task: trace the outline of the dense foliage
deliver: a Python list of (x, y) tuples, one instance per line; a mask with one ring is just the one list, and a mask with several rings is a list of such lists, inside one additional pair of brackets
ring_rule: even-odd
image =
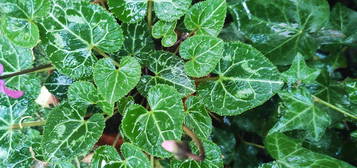
[(242, 168), (354, 168), (357, 164), (357, 55), (357, 1), (297, 0), (79, 0), (0, 0), (0, 167), (13, 168), (47, 167), (64, 168), (80, 167), (103, 168), (127, 167), (132, 168), (219, 168), (223, 167)]

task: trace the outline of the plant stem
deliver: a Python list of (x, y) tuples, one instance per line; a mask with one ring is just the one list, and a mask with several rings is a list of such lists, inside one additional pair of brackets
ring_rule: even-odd
[(100, 49), (96, 47), (93, 47), (94, 52), (95, 51), (102, 56), (106, 58), (110, 58), (112, 60), (113, 64), (114, 64), (118, 67), (120, 67), (120, 64), (114, 60), (108, 55)]
[(212, 80), (217, 80), (220, 78), (218, 77), (205, 77), (201, 78), (198, 78), (194, 79), (196, 83), (197, 82), (202, 82)]
[(29, 69), (24, 70), (19, 72), (16, 72), (14, 73), (1, 76), (0, 75), (0, 79), (4, 79), (9, 78), (16, 76), (17, 76), (30, 73), (41, 72), (52, 70), (55, 68), (50, 64), (45, 64), (47, 65), (43, 65)]
[(153, 155), (150, 155), (151, 167), (154, 168), (155, 168), (155, 160)]
[(153, 1), (152, 0), (148, 0), (148, 4), (146, 5), (148, 5), (147, 10), (147, 20), (149, 29), (151, 29), (152, 25), (152, 15)]
[(182, 127), (184, 132), (189, 136), (191, 137), (191, 138), (195, 143), (199, 150), (199, 156), (196, 155), (192, 153), (189, 153), (188, 156), (192, 158), (194, 160), (199, 161), (203, 161), (205, 158), (205, 150), (201, 141), (189, 128), (184, 125)]
[(25, 127), (29, 127), (42, 126), (46, 124), (46, 121), (44, 120), (40, 121), (36, 121), (24, 123), (20, 123), (12, 125), (10, 128), (11, 129), (21, 129)]
[(355, 116), (344, 110), (340, 108), (336, 107), (336, 106), (329, 103), (313, 95), (312, 96), (314, 100), (314, 101), (327, 106), (328, 107), (337, 111), (343, 114), (352, 118), (357, 119), (357, 116)]

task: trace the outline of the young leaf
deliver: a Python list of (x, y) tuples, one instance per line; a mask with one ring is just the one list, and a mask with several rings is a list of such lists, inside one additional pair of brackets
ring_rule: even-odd
[(297, 82), (301, 82), (307, 84), (313, 83), (320, 73), (320, 71), (316, 69), (311, 68), (307, 66), (304, 60), (304, 57), (299, 53), (298, 53), (295, 58), (289, 70), (282, 73), (282, 76), (283, 80), (289, 84), (293, 84)]
[(143, 107), (139, 105), (131, 105), (125, 115), (122, 122), (121, 127), (124, 132), (125, 136), (131, 140), (135, 144), (144, 150), (152, 155), (164, 158), (169, 157), (170, 153), (165, 150), (161, 147), (162, 142), (166, 140), (180, 140), (182, 133), (182, 126), (184, 118), (183, 105), (180, 97), (177, 91), (172, 87), (165, 85), (156, 85), (150, 89), (148, 95), (147, 100), (152, 110), (148, 111)]
[(173, 54), (168, 52), (160, 51), (156, 51), (140, 55), (141, 60), (144, 65), (148, 67), (149, 70), (155, 74), (155, 76), (144, 75), (141, 80), (137, 88), (142, 95), (146, 96), (150, 88), (158, 84), (166, 84), (171, 86), (175, 88), (179, 93), (183, 97), (187, 96), (195, 92), (196, 90), (194, 82), (187, 76), (183, 70), (184, 68), (184, 62), (180, 58)]
[(118, 51), (123, 43), (123, 35), (120, 27), (112, 16), (100, 6), (83, 1), (59, 0), (54, 0), (53, 7), (48, 17), (43, 20), (42, 24), (45, 30), (44, 40), (47, 54), (49, 57), (53, 65), (62, 73), (76, 79), (90, 76), (92, 73), (92, 67), (98, 59), (92, 54), (92, 49), (100, 50), (104, 52), (111, 53)]
[(298, 90), (294, 90), (290, 92), (284, 91), (280, 92), (279, 95), (283, 102), (284, 108), (283, 106), (283, 111), (282, 115), (279, 120), (275, 125), (270, 131), (270, 133), (287, 131), (294, 130), (306, 130), (307, 138), (317, 141), (324, 135), (326, 129), (331, 123), (331, 119), (329, 115), (326, 111), (322, 109), (316, 104), (308, 91), (304, 89), (300, 89)]
[[(32, 68), (33, 60), (33, 54), (31, 50), (26, 48), (20, 47), (12, 43), (5, 37), (0, 33), (0, 46), (1, 50), (0, 55), (0, 62), (4, 67), (4, 71), (3, 75), (19, 72), (26, 69)], [(5, 79), (7, 87), (14, 89), (23, 91), (25, 95), (27, 95), (33, 99), (37, 97), (40, 92), (40, 80), (33, 75), (29, 74), (23, 74), (25, 75), (10, 77), (12, 78)]]
[(144, 22), (137, 22), (139, 23), (129, 24), (123, 24), (121, 25), (123, 30), (124, 35), (124, 39), (123, 48), (115, 55), (122, 56), (134, 56), (134, 57), (142, 53), (145, 53), (150, 51), (154, 49), (154, 43), (151, 37), (151, 34), (146, 23)]
[(239, 42), (232, 43), (226, 43), (223, 57), (213, 73), (218, 74), (217, 80), (208, 80), (201, 83), (198, 88), (198, 95), (202, 98), (205, 105), (211, 111), (221, 115), (236, 115), (262, 104), (274, 95), (282, 87), (283, 83), (280, 79), (280, 73), (274, 65), (257, 50), (250, 46)]
[(175, 30), (177, 22), (178, 21), (168, 22), (167, 22), (159, 20), (160, 21), (156, 22), (152, 28), (152, 36), (157, 39), (162, 38), (161, 42), (162, 46), (167, 47), (173, 46), (177, 40), (177, 36)]
[(82, 155), (87, 153), (99, 139), (103, 132), (105, 124), (104, 117), (99, 114), (95, 114), (87, 120), (84, 119), (86, 111), (86, 108), (75, 108), (71, 107), (68, 103), (65, 103), (52, 110), (47, 120), (44, 130), (44, 135), (42, 143), (43, 150), (44, 156), (46, 161), (54, 163), (61, 163), (59, 162), (70, 160), (79, 155)]
[(281, 133), (276, 133), (268, 136), (265, 140), (265, 145), (267, 149), (270, 154), (276, 161), (268, 164), (268, 165), (263, 166), (264, 168), (275, 167), (295, 167), (304, 168), (319, 167), (323, 166), (327, 168), (355, 168), (347, 163), (336, 159), (329, 156), (317, 153), (314, 152), (302, 147), (301, 143), (298, 142), (294, 139), (290, 138), (285, 135)]
[(202, 77), (208, 75), (212, 71), (213, 71), (216, 66), (222, 57), (223, 57), (224, 45), (223, 41), (218, 38), (213, 37), (209, 36), (193, 36), (183, 42), (180, 46), (180, 56), (185, 59), (190, 60), (185, 63), (185, 71), (189, 76), (196, 77)]
[(225, 20), (227, 8), (226, 0), (208, 0), (201, 2), (197, 3), (191, 7), (189, 11), (185, 16), (184, 23), (187, 29), (195, 32), (199, 35), (203, 35), (218, 36), (218, 35), (223, 27)]
[(318, 46), (317, 42), (312, 35), (317, 33), (328, 21), (329, 17), (329, 6), (326, 0), (316, 0), (312, 1), (308, 0), (280, 1), (255, 0), (253, 1), (242, 1), (232, 6), (232, 13), (235, 17), (235, 22), (248, 40), (252, 42), (254, 46), (270, 59), (275, 64), (281, 64), (285, 65), (290, 64), (298, 51), (304, 56), (309, 57), (313, 56)]
[[(215, 144), (212, 142), (207, 140), (203, 140), (203, 145), (206, 151), (206, 155), (205, 160), (201, 162), (195, 161), (190, 159), (182, 161), (176, 160), (172, 160), (169, 167), (174, 168), (219, 168), (223, 167), (223, 163), (221, 151), (219, 147)], [(194, 149), (193, 152), (196, 153), (198, 152), (197, 147), (194, 146), (192, 142), (191, 145)]]
[(124, 116), (128, 109), (132, 104), (135, 104), (135, 101), (133, 97), (131, 96), (127, 96), (129, 97), (124, 97), (119, 100), (118, 105), (118, 112), (123, 116)]
[(185, 101), (187, 110), (185, 112), (185, 117), (184, 124), (189, 128), (199, 137), (207, 138), (210, 136), (212, 129), (212, 122), (211, 118), (198, 97), (190, 97)]
[(13, 42), (17, 45), (24, 47), (29, 48), (36, 46), (39, 41), (39, 29), (36, 23), (43, 17), (45, 17), (48, 13), (50, 11), (51, 1), (45, 0), (28, 0), (24, 1), (14, 0), (0, 0), (0, 13), (5, 13), (1, 19), (1, 28), (5, 35)]
[(162, 20), (169, 22), (177, 20), (186, 13), (192, 2), (192, 0), (183, 0), (177, 1), (169, 0), (161, 1), (163, 0), (138, 0), (134, 1), (124, 0), (109, 0), (108, 3), (109, 9), (114, 13), (117, 18), (126, 23), (135, 23), (141, 20), (146, 16), (147, 12), (147, 8), (149, 1), (153, 2), (155, 12), (157, 17)]
[(68, 100), (72, 107), (78, 107), (87, 108), (89, 105), (96, 104), (102, 109), (102, 111), (109, 115), (112, 115), (114, 111), (114, 104), (111, 104), (107, 102), (98, 94), (97, 89), (92, 83), (84, 81), (79, 81), (81, 82), (76, 82), (71, 85), (68, 90)]
[(136, 59), (132, 57), (122, 57), (119, 69), (116, 69), (114, 64), (113, 64), (111, 59), (103, 59), (97, 62), (94, 69), (94, 74), (93, 74), (95, 82), (98, 88), (99, 93), (111, 104), (113, 104), (121, 98), (130, 92), (136, 86), (140, 79), (141, 73), (141, 69), (140, 65)]
[[(121, 145), (121, 152), (125, 160), (121, 160), (120, 156), (119, 155), (116, 151), (116, 149), (110, 146), (104, 146), (97, 149), (95, 153), (93, 163), (94, 161), (94, 166), (91, 167), (94, 168), (116, 168), (120, 167), (133, 168), (151, 168), (150, 162), (145, 154), (137, 147), (133, 145), (128, 143), (125, 143)], [(107, 156), (110, 155), (112, 156)]]

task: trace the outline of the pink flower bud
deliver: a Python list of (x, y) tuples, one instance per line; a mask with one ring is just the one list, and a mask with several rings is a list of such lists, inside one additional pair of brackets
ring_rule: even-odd
[(176, 141), (172, 140), (167, 140), (165, 141), (160, 145), (163, 147), (163, 148), (169, 152), (173, 153), (177, 153), (178, 149), (178, 146)]
[[(5, 86), (5, 82), (4, 80), (0, 80), (0, 92), (4, 93), (8, 96), (12, 98), (16, 98), (15, 99), (22, 97), (24, 94), (24, 92), (22, 91), (14, 90), (10, 89)], [(3, 65), (1, 63), (0, 65), (0, 76), (3, 73), (4, 69)]]

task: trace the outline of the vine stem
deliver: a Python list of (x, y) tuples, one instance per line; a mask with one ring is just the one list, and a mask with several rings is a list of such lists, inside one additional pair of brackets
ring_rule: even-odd
[(96, 47), (93, 47), (92, 49), (102, 56), (106, 58), (110, 58), (112, 60), (113, 64), (114, 64), (118, 67), (120, 67), (120, 64), (114, 60), (108, 55), (103, 51), (100, 49)]
[(154, 168), (155, 168), (155, 159), (153, 155), (150, 155), (151, 167)]
[(153, 1), (152, 0), (148, 0), (147, 15), (148, 28), (149, 26), (150, 30), (152, 26), (152, 15)]
[(30, 122), (22, 123), (14, 124), (9, 128), (12, 129), (21, 129), (25, 127), (29, 127), (42, 126), (46, 124), (46, 121), (44, 120), (40, 121), (38, 121)]
[(199, 156), (196, 155), (192, 153), (188, 153), (187, 155), (194, 160), (199, 161), (203, 161), (205, 158), (205, 150), (201, 141), (187, 126), (183, 125), (182, 127), (184, 132), (189, 136), (191, 137), (191, 138), (194, 142), (198, 148), (199, 150)]
[(43, 65), (29, 69), (28, 69), (21, 71), (5, 75), (1, 76), (0, 75), (0, 79), (4, 79), (25, 74), (40, 72), (48, 71), (50, 70), (54, 70), (55, 68), (50, 64), (45, 64), (47, 65)]
[(312, 96), (314, 100), (314, 101), (327, 106), (328, 107), (337, 111), (343, 114), (352, 118), (357, 119), (357, 116), (355, 116), (342, 109), (339, 108), (334, 105), (331, 104), (321, 99), (316, 96), (312, 95)]

